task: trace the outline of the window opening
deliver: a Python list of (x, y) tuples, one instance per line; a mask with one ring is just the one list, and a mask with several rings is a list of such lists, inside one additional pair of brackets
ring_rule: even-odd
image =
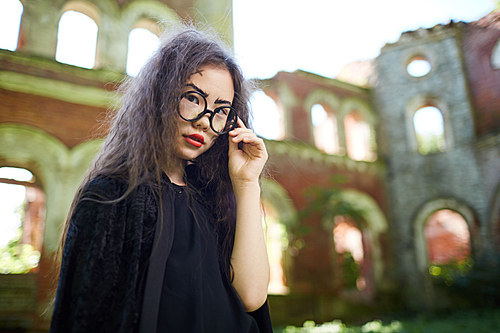
[(339, 260), (343, 270), (343, 281), (344, 287), (352, 289), (364, 290), (366, 287), (366, 280), (361, 271), (361, 267), (364, 260), (364, 255), (362, 235), (361, 231), (357, 228), (355, 224), (349, 217), (343, 216), (336, 216), (334, 220), (335, 224), (333, 231), (334, 244), (336, 253), (340, 255)]
[(420, 154), (425, 155), (444, 151), (446, 147), (444, 132), (444, 123), (442, 113), (438, 108), (431, 106), (427, 107), (424, 107), (416, 111), (413, 118), (413, 122), (416, 135), (418, 150)]
[(316, 147), (321, 150), (329, 154), (339, 154), (339, 143), (337, 127), (337, 120), (334, 114), (326, 111), (323, 105), (319, 104), (314, 104), (311, 109), (311, 119), (313, 126), (314, 139)]
[(498, 70), (496, 69), (500, 69), (500, 38), (495, 45), (492, 52), (491, 57), (491, 62), (493, 69)]
[(160, 42), (159, 37), (147, 29), (141, 28), (134, 28), (129, 34), (127, 60), (126, 71), (129, 76), (137, 76), (140, 70), (158, 47)]
[(251, 96), (250, 100), (253, 113), (253, 124), (256, 134), (267, 139), (274, 140), (282, 139), (284, 135), (283, 120), (279, 109), (275, 101), (261, 90), (256, 90)]
[(447, 285), (452, 285), (454, 274), (464, 275), (470, 271), (472, 267), (471, 255), (470, 233), (467, 223), (461, 215), (451, 210), (443, 209), (432, 214), (427, 221), (425, 229), (425, 236), (427, 244), (427, 250), (429, 265), (429, 271), (434, 277), (443, 279)]
[(362, 117), (358, 112), (354, 111), (348, 114), (344, 119), (344, 123), (346, 140), (346, 145), (348, 156), (354, 160), (358, 160), (371, 161), (375, 160), (375, 154), (372, 150), (371, 135), (371, 130), (370, 126)]
[(407, 71), (410, 76), (415, 77), (422, 77), (426, 75), (430, 72), (431, 68), (431, 65), (429, 61), (428, 61), (423, 57), (414, 57), (407, 66)]
[(287, 294), (289, 290), (286, 284), (286, 279), (283, 267), (284, 261), (283, 253), (288, 247), (288, 239), (285, 225), (280, 222), (275, 208), (264, 201), (264, 208), (262, 213), (264, 230), (266, 231), (266, 245), (269, 259), (270, 269), (270, 280), (268, 290), (268, 294)]
[(98, 27), (94, 20), (82, 13), (70, 10), (62, 15), (59, 22), (56, 53), (55, 59), (59, 62), (85, 68), (93, 68), (95, 64), (96, 48), (97, 43)]
[(36, 185), (34, 176), (29, 171), (25, 169), (6, 167), (1, 167), (0, 173), (0, 274), (14, 274), (27, 273), (37, 268), (40, 258), (40, 254), (42, 247), (42, 240), (44, 223), (45, 207), (45, 197), (43, 191)]
[(23, 10), (23, 4), (18, 0), (3, 0), (0, 3), (0, 49), (4, 49), (14, 51), (17, 49), (20, 27)]

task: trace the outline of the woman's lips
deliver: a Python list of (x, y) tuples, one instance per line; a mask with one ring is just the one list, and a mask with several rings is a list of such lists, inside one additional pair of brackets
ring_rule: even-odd
[(198, 148), (199, 148), (203, 145), (204, 141), (204, 137), (202, 135), (198, 134), (191, 134), (193, 135), (186, 136), (184, 137), (187, 142), (192, 145)]

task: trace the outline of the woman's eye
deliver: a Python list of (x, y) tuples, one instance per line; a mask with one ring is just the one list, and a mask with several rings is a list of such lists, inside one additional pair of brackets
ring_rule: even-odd
[(199, 98), (195, 95), (193, 94), (189, 94), (184, 97), (190, 102), (194, 104), (197, 104), (197, 106), (200, 102)]
[(229, 109), (228, 109), (221, 107), (222, 108), (218, 108), (215, 110), (216, 114), (223, 116), (227, 116), (229, 112)]

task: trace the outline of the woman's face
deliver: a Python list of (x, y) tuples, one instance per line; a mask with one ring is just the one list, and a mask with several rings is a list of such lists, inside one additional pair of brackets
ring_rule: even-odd
[[(197, 91), (206, 98), (208, 110), (213, 110), (218, 107), (232, 105), (234, 94), (233, 80), (228, 70), (222, 67), (207, 65), (201, 67), (199, 70), (189, 77), (182, 92)], [(184, 120), (178, 115), (178, 130), (174, 142), (175, 145), (174, 150), (175, 156), (183, 160), (193, 160), (205, 152), (211, 147), (218, 136), (210, 126), (209, 114), (208, 113), (199, 119), (193, 122), (189, 122)]]

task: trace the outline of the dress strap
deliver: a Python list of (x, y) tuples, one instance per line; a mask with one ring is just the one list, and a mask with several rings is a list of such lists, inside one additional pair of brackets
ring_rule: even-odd
[(167, 185), (162, 188), (162, 214), (159, 214), (156, 225), (153, 248), (148, 269), (139, 326), (139, 333), (149, 333), (156, 332), (161, 293), (164, 277), (166, 263), (173, 244), (175, 223), (174, 222), (174, 195), (172, 187)]

